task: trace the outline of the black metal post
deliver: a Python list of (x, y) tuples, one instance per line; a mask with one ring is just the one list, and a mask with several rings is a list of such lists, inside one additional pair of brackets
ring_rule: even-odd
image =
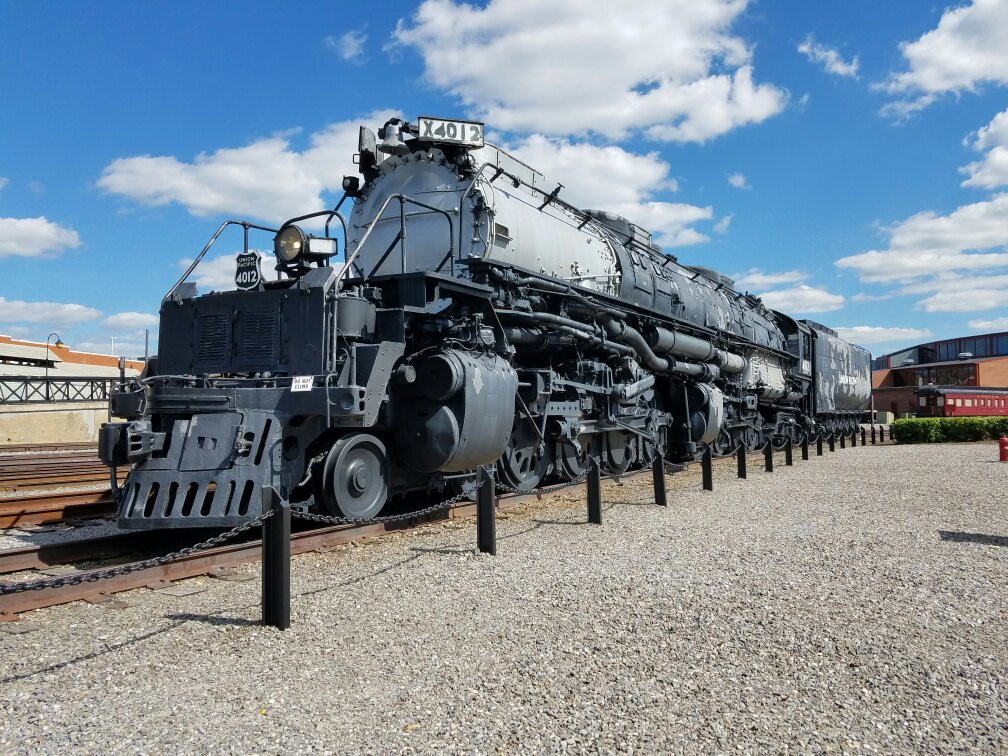
[(840, 437), (839, 435), (840, 444), (840, 448), (845, 450), (846, 446), (846, 438), (845, 434), (841, 432)]
[(802, 457), (802, 461), (809, 461), (809, 449), (808, 438), (807, 434), (803, 434), (801, 445)]
[(816, 442), (816, 452), (817, 456), (823, 456), (823, 440), (821, 435), (817, 435)]
[(874, 425), (872, 425), (871, 428), (871, 444), (874, 445), (876, 444), (876, 430)]
[(767, 439), (764, 449), (765, 472), (773, 473), (773, 447), (771, 441)]
[(747, 449), (744, 444), (740, 443), (736, 453), (737, 458), (738, 474), (739, 479), (747, 479)]
[(831, 434), (829, 438), (829, 451), (831, 452), (835, 452), (835, 438), (834, 434)]
[(857, 444), (857, 432), (853, 430), (851, 437), (851, 446), (852, 448), (856, 448)]
[(879, 431), (880, 443), (884, 443), (885, 441), (885, 430), (883, 426), (879, 426)]
[(589, 463), (587, 481), (588, 522), (592, 524), (601, 524), (601, 483), (599, 466), (596, 457), (589, 455)]
[(262, 490), (262, 502), (263, 512), (272, 511), (272, 515), (262, 524), (262, 624), (284, 630), (290, 627), (290, 549), (291, 515), (289, 504), (281, 499), (272, 487), (264, 486)]
[(496, 492), (492, 473), (486, 466), (480, 466), (477, 472), (477, 545), (480, 552), (496, 556), (495, 512), (496, 502)]
[(705, 446), (701, 456), (702, 470), (702, 484), (703, 490), (709, 491), (713, 491), (712, 462), (712, 454), (710, 446)]
[(789, 438), (785, 447), (785, 466), (793, 466), (793, 452), (792, 443)]
[(666, 486), (664, 466), (665, 463), (664, 456), (661, 452), (656, 452), (652, 467), (655, 502), (661, 506), (667, 506)]
[(861, 445), (863, 446), (867, 445), (866, 434), (866, 430), (862, 426), (861, 431)]

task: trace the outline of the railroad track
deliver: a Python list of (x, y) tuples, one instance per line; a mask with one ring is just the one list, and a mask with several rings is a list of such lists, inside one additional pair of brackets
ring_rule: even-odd
[(114, 500), (108, 488), (98, 490), (54, 492), (38, 494), (22, 495), (0, 498), (0, 530), (26, 525), (48, 524), (67, 520), (102, 516), (110, 514), (114, 511)]
[[(108, 468), (101, 463), (93, 451), (73, 451), (36, 454), (14, 454), (0, 457), (0, 493), (59, 487), (107, 483), (108, 479)], [(121, 470), (119, 475), (124, 478), (127, 470)]]
[(29, 444), (0, 445), (0, 456), (11, 454), (20, 454), (29, 452), (50, 451), (57, 452), (75, 450), (95, 450), (97, 445), (96, 442), (83, 442), (79, 443), (51, 443)]
[[(0, 529), (29, 525), (53, 523), (75, 518), (101, 516), (112, 513), (114, 503), (109, 487), (109, 470), (99, 461), (93, 448), (70, 449), (60, 448), (34, 453), (11, 453), (0, 456)], [(125, 478), (127, 469), (119, 470), (120, 484)]]

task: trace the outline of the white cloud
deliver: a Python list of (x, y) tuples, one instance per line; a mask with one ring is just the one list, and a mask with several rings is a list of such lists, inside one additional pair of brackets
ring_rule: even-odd
[(732, 212), (720, 218), (714, 225), (713, 228), (714, 233), (723, 234), (728, 232), (734, 216)]
[(8, 185), (9, 183), (9, 179), (5, 177), (0, 176), (0, 189), (2, 189)]
[(866, 302), (883, 301), (891, 298), (896, 295), (892, 293), (881, 294), (877, 295), (860, 292), (851, 296), (851, 300), (855, 302)]
[(1008, 289), (979, 286), (975, 288), (940, 291), (920, 301), (918, 305), (928, 312), (974, 312), (1003, 307), (1008, 301)]
[(198, 217), (227, 214), (277, 222), (329, 206), (322, 194), (340, 190), (343, 175), (356, 175), (358, 171), (351, 161), (357, 149), (359, 124), (382, 123), (394, 114), (390, 111), (381, 111), (356, 119), (332, 124), (310, 136), (309, 147), (300, 153), (292, 148), (286, 134), (255, 141), (243, 147), (219, 149), (210, 154), (201, 153), (188, 163), (171, 156), (137, 156), (117, 159), (106, 167), (97, 183), (107, 193), (120, 195), (150, 207), (178, 203)]
[(79, 304), (38, 301), (34, 302), (18, 300), (9, 300), (0, 296), (0, 323), (42, 323), (48, 326), (56, 326), (69, 325), (94, 320), (101, 316), (100, 311)]
[(811, 313), (832, 311), (844, 307), (844, 296), (833, 294), (821, 288), (801, 284), (790, 288), (765, 292), (759, 295), (766, 307), (789, 313)]
[(329, 48), (334, 50), (345, 60), (355, 62), (360, 62), (363, 57), (364, 45), (368, 37), (359, 30), (352, 30), (347, 32), (339, 37), (327, 36), (324, 39), (325, 45)]
[[(142, 358), (144, 354), (144, 346), (143, 341), (123, 340), (116, 338), (113, 353), (112, 338), (106, 339), (88, 339), (75, 342), (69, 346), (74, 349), (81, 351), (107, 355), (124, 356), (128, 358)], [(152, 353), (156, 351), (152, 343), (151, 348)]]
[(4, 325), (0, 327), (0, 332), (7, 336), (24, 338), (28, 337), (35, 332), (36, 329), (23, 326), (18, 326)]
[[(188, 280), (196, 283), (198, 290), (205, 293), (211, 290), (217, 291), (234, 290), (236, 286), (234, 281), (236, 260), (236, 254), (232, 255), (224, 254), (204, 258), (190, 276)], [(276, 260), (272, 252), (261, 251), (262, 255), (261, 269), (265, 280), (277, 280), (278, 275), (275, 269)], [(180, 259), (177, 266), (183, 271), (191, 264), (192, 259)]]
[(0, 218), (0, 257), (9, 256), (20, 256), (31, 257), (58, 253), (81, 245), (80, 237), (75, 230), (50, 221), (42, 216), (34, 218)]
[(741, 173), (736, 172), (729, 175), (727, 179), (728, 183), (733, 187), (739, 189), (746, 189), (750, 187), (745, 176)]
[(972, 4), (953, 7), (944, 12), (937, 27), (914, 41), (901, 43), (900, 48), (908, 70), (892, 74), (887, 81), (876, 87), (893, 94), (910, 94), (909, 98), (891, 102), (882, 109), (885, 115), (904, 116), (928, 106), (944, 93), (976, 90), (979, 85), (986, 82), (1008, 84), (1008, 5), (1002, 0), (975, 0)]
[(803, 42), (797, 46), (797, 50), (808, 58), (811, 62), (822, 64), (828, 73), (856, 78), (859, 66), (859, 59), (857, 55), (849, 62), (844, 60), (838, 50), (816, 42), (813, 35), (809, 34)]
[(491, 0), (484, 8), (448, 0), (425, 0), (410, 20), (399, 20), (392, 45), (415, 47), (423, 57), (427, 81), (457, 96), (475, 115), (498, 129), (564, 135), (594, 132), (616, 139), (638, 129), (657, 141), (703, 142), (746, 124), (758, 123), (783, 110), (788, 93), (774, 85), (754, 83), (751, 47), (730, 29), (747, 4), (747, 0), (638, 0), (630, 13), (623, 5), (599, 0)]
[[(1008, 193), (1001, 193), (986, 201), (964, 205), (947, 215), (940, 215), (929, 211), (918, 213), (888, 229), (890, 246), (884, 250), (873, 250), (839, 259), (835, 263), (838, 267), (851, 269), (865, 282), (908, 281), (937, 273), (959, 270), (983, 270), (1008, 265), (1008, 252), (1002, 250), (1008, 242)], [(995, 248), (1003, 248), (998, 251), (984, 252)]]
[(999, 331), (1008, 330), (1008, 317), (1002, 317), (998, 318), (985, 320), (981, 319), (971, 320), (968, 323), (969, 328), (980, 331)]
[(656, 235), (656, 241), (666, 246), (679, 246), (705, 241), (709, 238), (689, 225), (713, 217), (712, 208), (657, 200), (654, 195), (663, 191), (674, 191), (677, 187), (674, 179), (669, 177), (670, 166), (654, 152), (643, 155), (628, 152), (617, 146), (600, 147), (585, 143), (573, 143), (566, 139), (552, 138), (536, 134), (505, 148), (510, 152), (539, 171), (550, 180), (565, 184), (560, 196), (575, 206), (606, 210), (622, 215)]
[(810, 274), (797, 270), (787, 271), (776, 273), (763, 273), (759, 268), (752, 268), (747, 271), (733, 274), (731, 278), (735, 281), (737, 289), (741, 290), (758, 291), (789, 283), (796, 283), (807, 279)]
[(145, 328), (155, 327), (159, 321), (158, 317), (151, 314), (128, 311), (115, 314), (105, 318), (102, 322), (103, 327), (115, 330), (130, 330), (141, 331)]
[(915, 303), (917, 308), (930, 312), (969, 312), (997, 308), (1008, 302), (1008, 274), (963, 275), (953, 271), (934, 274), (925, 278), (904, 283), (897, 291), (891, 293), (887, 296), (906, 295), (929, 295)]
[(933, 333), (927, 329), (892, 327), (863, 326), (837, 327), (835, 329), (842, 339), (861, 345), (884, 343), (896, 341), (910, 341), (930, 337)]
[(978, 152), (987, 151), (982, 159), (960, 168), (960, 172), (968, 174), (969, 177), (962, 182), (962, 186), (986, 188), (994, 188), (1008, 184), (1008, 109), (998, 114), (985, 126), (967, 137), (964, 142)]

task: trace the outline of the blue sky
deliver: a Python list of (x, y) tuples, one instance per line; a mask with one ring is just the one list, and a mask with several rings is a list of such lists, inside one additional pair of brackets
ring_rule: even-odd
[[(1008, 0), (978, 0), (967, 4), (851, 1), (845, 3), (637, 0), (632, 14), (583, 0), (407, 3), (242, 3), (189, 2), (23, 3), (1, 0), (0, 16), (0, 332), (42, 340), (54, 329), (72, 346), (99, 351), (116, 338), (117, 352), (142, 353), (142, 328), (154, 327), (159, 299), (223, 219), (243, 216), (272, 224), (337, 201), (341, 176), (351, 172), (358, 123), (376, 128), (388, 114), (457, 116), (486, 120), (488, 133), (566, 188), (569, 201), (614, 210), (653, 230), (667, 250), (686, 262), (718, 267), (776, 308), (826, 323), (878, 354), (924, 340), (1008, 328)], [(226, 283), (240, 236), (223, 237), (200, 279), (205, 286)]]

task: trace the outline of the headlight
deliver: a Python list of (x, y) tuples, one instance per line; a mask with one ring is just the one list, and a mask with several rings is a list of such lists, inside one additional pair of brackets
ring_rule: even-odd
[(296, 226), (287, 226), (280, 231), (275, 238), (275, 253), (280, 261), (286, 263), (290, 263), (297, 259), (306, 248), (306, 239), (302, 230)]

